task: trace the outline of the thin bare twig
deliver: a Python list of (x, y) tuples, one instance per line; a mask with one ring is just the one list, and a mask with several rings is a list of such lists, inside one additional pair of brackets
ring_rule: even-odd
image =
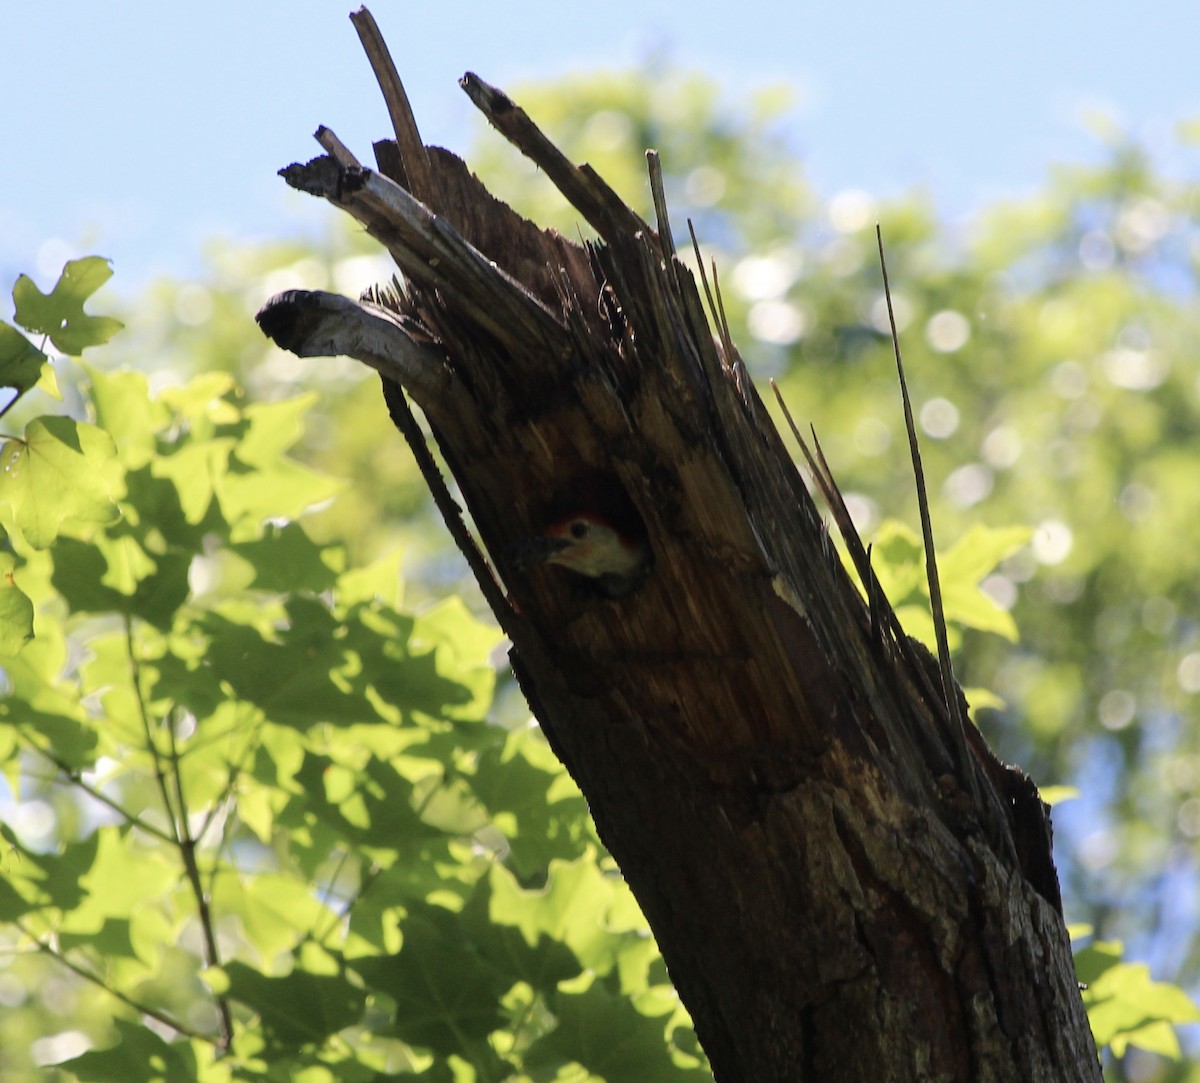
[(102, 989), (114, 998), (140, 1014), (155, 1020), (190, 1038), (208, 1042), (218, 1046), (224, 1045), (222, 1039), (203, 1033), (156, 1009), (135, 1000), (107, 983), (103, 978), (73, 961), (62, 952), (33, 934), (24, 924), (20, 918), (15, 918), (14, 924), (32, 943), (38, 952), (52, 958), (82, 979)]
[[(201, 923), (206, 965), (219, 966), (220, 960), (208, 898), (203, 889), (195, 854), (195, 844), (188, 825), (173, 726), (166, 720), (170, 745), (175, 797), (171, 795), (169, 782), (163, 767), (163, 757), (153, 733), (153, 724), (141, 687), (140, 665), (134, 642), (132, 620), (125, 616), (126, 646), (135, 698), (163, 807), (171, 826), (174, 842), (179, 852), (196, 904)], [(216, 1000), (221, 1023), (222, 1047), (227, 1049), (232, 1040), (232, 1021), (228, 1001), (221, 995)]]
[(126, 823), (165, 843), (175, 844), (177, 840), (169, 833), (142, 819), (122, 806), (118, 802), (84, 780), (78, 770), (50, 752), (26, 740), (25, 746), (48, 761), (59, 772), (53, 775), (40, 776), (47, 781), (72, 786), (84, 793), (93, 800), (113, 811)]
[(463, 519), (461, 510), (450, 491), (400, 385), (385, 378), (383, 382), (384, 397), (392, 419), (411, 449), (423, 478), (454, 541), (466, 559), (488, 603), (504, 631), (511, 635), (510, 622), (515, 619), (515, 614), (489, 563)]
[(173, 805), (167, 779), (162, 767), (162, 759), (153, 731), (153, 726), (141, 687), (139, 662), (133, 639), (133, 628), (131, 619), (127, 614), (124, 619), (125, 642), (130, 671), (130, 679), (146, 744), (146, 749), (151, 758), (154, 776), (166, 817), (171, 828), (171, 838), (176, 846), (180, 846), (179, 815)]

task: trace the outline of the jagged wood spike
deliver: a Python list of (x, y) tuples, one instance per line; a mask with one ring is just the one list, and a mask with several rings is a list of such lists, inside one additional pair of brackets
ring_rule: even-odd
[(566, 334), (559, 318), (528, 289), (462, 237), (454, 227), (381, 172), (344, 166), (332, 158), (320, 158), (286, 167), (279, 172), (291, 187), (327, 199), (350, 214), (390, 251), (407, 276), (460, 301), (460, 313), (487, 330), (516, 353), (529, 348), (530, 339), (558, 354), (567, 348)]
[(713, 289), (717, 304), (718, 328), (723, 347), (730, 364), (733, 364), (733, 359), (737, 356), (735, 347), (733, 343), (728, 321), (724, 307), (722, 294), (719, 281), (718, 267), (714, 257), (711, 262), (713, 281)]
[(871, 642), (882, 649), (885, 645), (882, 622), (880, 616), (880, 591), (876, 589), (879, 585), (872, 568), (873, 543), (868, 543), (866, 550), (867, 564), (872, 573), (867, 583), (868, 605), (871, 622)]
[(870, 567), (866, 552), (847, 508), (825, 460), (814, 430), (812, 435), (820, 457), (815, 457), (800, 432), (776, 382), (773, 378), (770, 385), (791, 432), (804, 457), (820, 493), (834, 518), (865, 589), (870, 590)]
[(361, 169), (361, 163), (333, 131), (322, 124), (314, 134), (314, 138), (341, 167)]
[(671, 262), (677, 255), (671, 231), (660, 157), (657, 150), (649, 149), (645, 152), (660, 245), (666, 258)]
[(820, 492), (828, 507), (845, 542), (852, 561), (867, 594), (873, 621), (877, 610), (880, 617), (880, 633), (889, 632), (898, 652), (908, 665), (908, 670), (930, 702), (944, 708), (942, 691), (931, 682), (925, 667), (921, 664), (873, 568), (869, 548), (864, 546), (827, 461), (814, 427), (811, 431), (815, 456), (801, 434), (775, 381), (770, 380), (771, 386), (791, 432), (803, 454)]
[(648, 225), (626, 205), (604, 180), (589, 167), (571, 162), (528, 116), (525, 111), (500, 90), (488, 84), (472, 72), (467, 72), (459, 81), (459, 85), (492, 125), (521, 152), (543, 170), (554, 185), (584, 217), (600, 236), (611, 243), (619, 242), (624, 235), (649, 230)]
[(436, 210), (436, 190), (427, 151), (422, 139), (403, 84), (376, 21), (367, 8), (363, 7), (349, 16), (357, 32), (382, 94), (389, 113), (404, 174), (404, 186), (413, 196)]
[[(704, 266), (704, 262), (692, 220), (688, 218), (688, 225), (698, 269), (709, 310), (710, 318), (713, 326), (717, 329), (723, 354), (725, 349), (725, 340), (721, 333), (721, 315), (714, 298)], [(723, 359), (727, 366), (731, 361), (726, 353)]]
[(926, 571), (946, 708), (955, 726), (955, 743), (963, 779), (974, 788), (975, 777), (966, 738), (966, 724), (953, 671), (936, 558), (926, 484), (910, 396), (903, 367), (901, 352), (885, 258), (881, 227), (876, 224), (877, 243), (892, 341), (903, 403), (905, 420), (913, 467), (926, 561)]

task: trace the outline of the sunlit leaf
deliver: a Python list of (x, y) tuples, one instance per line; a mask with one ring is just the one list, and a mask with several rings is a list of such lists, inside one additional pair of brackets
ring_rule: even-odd
[(1070, 786), (1039, 786), (1039, 793), (1043, 801), (1052, 806), (1080, 797), (1082, 792), (1076, 787)]
[(105, 343), (124, 326), (112, 317), (92, 316), (84, 312), (83, 305), (113, 274), (108, 260), (94, 256), (68, 261), (51, 294), (43, 294), (27, 276), (21, 274), (13, 290), (16, 323), (32, 333), (47, 335), (57, 348), (65, 354), (79, 355), (88, 347)]
[(0, 450), (0, 500), (10, 504), (16, 523), (29, 544), (41, 549), (51, 544), (64, 525), (112, 522), (118, 512), (114, 502), (120, 491), (120, 472), (112, 439), (101, 429), (63, 417), (42, 417), (30, 422), (23, 439), (10, 439)]
[[(1179, 1048), (1173, 1032), (1166, 1024), (1194, 1023), (1200, 1021), (1200, 1009), (1184, 991), (1177, 986), (1152, 981), (1148, 966), (1114, 961), (1111, 946), (1094, 945), (1077, 954), (1077, 968), (1087, 987), (1082, 993), (1093, 1033), (1099, 1046), (1111, 1045), (1118, 1055), (1122, 1055), (1127, 1045), (1134, 1044), (1175, 1058), (1179, 1057)], [(1082, 977), (1093, 969), (1087, 964), (1088, 952), (1105, 959), (1106, 965), (1089, 980)]]
[(600, 870), (593, 856), (585, 856), (573, 862), (554, 861), (550, 865), (545, 888), (529, 890), (521, 888), (510, 873), (499, 866), (492, 870), (490, 911), (494, 920), (520, 928), (528, 944), (535, 944), (543, 934), (565, 944), (583, 965), (604, 973), (610, 968), (619, 945), (619, 938), (610, 931), (606, 919), (615, 897), (614, 885)]
[(150, 899), (161, 899), (180, 879), (181, 866), (161, 849), (131, 844), (122, 830), (110, 827), (98, 830), (95, 835), (95, 854), (80, 885), (84, 895), (60, 928), (68, 932), (82, 933), (99, 928), (108, 920), (118, 920), (131, 914)]
[(251, 945), (265, 963), (297, 947), (301, 932), (331, 922), (331, 912), (314, 895), (312, 885), (297, 877), (266, 872), (249, 879), (237, 875), (232, 869), (215, 880), (213, 894), (214, 905), (223, 913), (237, 916)]
[(256, 403), (247, 407), (243, 415), (250, 426), (238, 444), (238, 459), (244, 463), (268, 470), (299, 440), (303, 431), (303, 417), (312, 408), (318, 397), (314, 392), (299, 396), (275, 403)]
[(158, 450), (158, 436), (169, 421), (169, 413), (163, 402), (150, 397), (147, 377), (142, 373), (129, 370), (108, 371), (84, 365), (91, 387), (91, 396), (97, 424), (108, 432), (121, 449), (123, 458), (129, 469), (138, 469), (153, 458)]

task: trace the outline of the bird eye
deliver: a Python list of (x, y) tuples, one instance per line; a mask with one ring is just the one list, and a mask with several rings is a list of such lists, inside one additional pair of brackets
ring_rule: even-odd
[(570, 524), (569, 531), (572, 537), (576, 539), (583, 539), (587, 534), (589, 529), (587, 522), (580, 520), (575, 520)]

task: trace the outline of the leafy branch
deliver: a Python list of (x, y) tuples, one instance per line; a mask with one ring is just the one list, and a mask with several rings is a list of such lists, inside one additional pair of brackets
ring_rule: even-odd
[(155, 1020), (190, 1038), (210, 1042), (216, 1042), (214, 1036), (205, 1034), (189, 1026), (180, 1020), (148, 1004), (142, 1002), (109, 983), (96, 973), (72, 960), (68, 955), (29, 930), (25, 923), (18, 919), (12, 922), (25, 936), (38, 952), (50, 958), (82, 979), (101, 989), (110, 996), (134, 1010), (138, 1014)]
[(162, 842), (175, 844), (175, 837), (126, 808), (99, 788), (87, 782), (82, 776), (82, 772), (72, 766), (49, 750), (28, 741), (26, 747), (46, 760), (57, 769), (55, 775), (40, 776), (46, 780), (67, 785), (81, 792), (92, 800), (116, 813), (123, 822)]
[[(130, 669), (131, 683), (153, 770), (165, 814), (172, 828), (172, 840), (183, 864), (185, 875), (193, 896), (202, 929), (205, 964), (214, 968), (222, 966), (211, 909), (210, 898), (203, 885), (197, 858), (196, 840), (191, 833), (186, 799), (184, 793), (174, 726), (169, 717), (152, 720), (142, 687), (141, 667), (135, 644), (132, 618), (125, 614), (124, 623), (125, 641)], [(229, 1048), (233, 1035), (231, 1011), (226, 997), (218, 993), (216, 1000), (220, 1020), (222, 1048)], [(164, 765), (164, 756), (154, 735), (155, 725), (166, 729), (170, 744), (170, 752), (167, 758), (170, 765), (170, 780)], [(170, 793), (172, 782), (175, 796)]]

